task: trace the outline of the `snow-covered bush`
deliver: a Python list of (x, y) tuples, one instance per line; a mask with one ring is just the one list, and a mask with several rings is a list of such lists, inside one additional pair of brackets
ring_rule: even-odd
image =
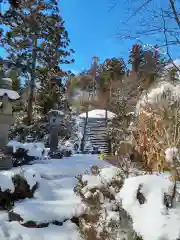
[(35, 172), (28, 170), (24, 171), (20, 171), (22, 172), (15, 174), (12, 172), (2, 172), (0, 175), (0, 208), (10, 210), (13, 206), (15, 201), (18, 200), (28, 198), (32, 198), (38, 186), (38, 184), (39, 178)]
[(74, 152), (74, 146), (73, 142), (72, 142), (69, 140), (65, 141), (60, 141), (58, 145), (58, 149), (61, 151), (63, 156), (67, 157), (71, 156)]
[[(158, 240), (163, 239), (172, 240), (179, 239), (180, 235), (180, 212), (179, 195), (177, 192), (174, 197), (174, 186), (173, 182), (168, 179), (167, 175), (161, 175), (149, 175), (134, 177), (125, 180), (123, 187), (121, 189), (120, 193), (116, 196), (116, 200), (122, 202), (122, 206), (131, 217), (133, 222), (133, 227), (137, 234), (145, 240), (151, 240), (149, 239)], [(172, 200), (175, 196), (176, 205), (172, 206)]]
[(33, 157), (35, 158), (33, 159), (46, 159), (48, 158), (49, 148), (45, 148), (44, 143), (41, 142), (23, 143), (16, 141), (10, 141), (7, 145), (8, 147), (12, 147), (13, 148), (13, 152), (16, 153), (18, 149), (24, 149), (27, 153), (28, 156)]
[(39, 112), (39, 110), (37, 106), (33, 106), (33, 123), (29, 126), (25, 124), (24, 118), (26, 118), (27, 117), (24, 111), (22, 111), (14, 112), (14, 123), (11, 127), (9, 131), (9, 139), (12, 140), (16, 139), (17, 141), (24, 142), (26, 141), (28, 136), (31, 136), (32, 141), (43, 141), (48, 137), (49, 133), (49, 125), (46, 116), (42, 116)]
[(146, 95), (144, 94), (140, 99), (137, 106), (137, 110), (138, 115), (136, 125), (136, 129), (134, 132), (134, 137), (136, 141), (136, 150), (141, 154), (146, 165), (151, 169), (161, 172), (171, 168), (171, 165), (168, 159), (169, 155), (166, 149), (179, 149), (180, 145), (180, 130), (180, 96), (179, 92), (180, 88), (180, 84), (178, 83), (173, 84), (173, 83), (163, 81), (159, 81), (153, 86), (148, 90)]
[(86, 205), (86, 210), (84, 214), (80, 217), (80, 232), (83, 238), (83, 239), (92, 240), (92, 239), (97, 240), (103, 239), (104, 240), (109, 239), (113, 240), (122, 239), (133, 239), (134, 232), (131, 226), (131, 221), (121, 206), (116, 200), (115, 196), (120, 190), (123, 184), (124, 179), (124, 175), (118, 168), (112, 167), (108, 167), (101, 170), (96, 166), (92, 166), (90, 174), (86, 174), (82, 176), (77, 177), (78, 182), (75, 188), (75, 193), (82, 198), (82, 203)]

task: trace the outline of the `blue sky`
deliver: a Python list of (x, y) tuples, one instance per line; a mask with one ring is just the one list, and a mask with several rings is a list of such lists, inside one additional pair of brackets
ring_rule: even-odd
[[(69, 33), (72, 48), (75, 50), (75, 58), (76, 62), (71, 66), (71, 69), (78, 72), (84, 68), (88, 68), (92, 61), (92, 56), (98, 56), (102, 62), (105, 58), (114, 57), (122, 57), (127, 58), (129, 51), (134, 41), (123, 41), (123, 44), (117, 37), (118, 30), (126, 27), (126, 23), (121, 23), (131, 15), (131, 9), (128, 9), (129, 6), (135, 10), (142, 1), (136, 1), (120, 0), (118, 5), (111, 10), (112, 5), (118, 0), (89, 0), (91, 1), (83, 0), (60, 0), (59, 3), (61, 13), (65, 21), (65, 25)], [(154, 37), (146, 37), (139, 39), (144, 43), (153, 45), (157, 43)], [(164, 0), (159, 0), (157, 4), (156, 0), (152, 7), (156, 9), (158, 3), (158, 7), (164, 6), (165, 4)], [(135, 28), (136, 21), (136, 17), (130, 22), (128, 22), (128, 27)], [(179, 57), (177, 52), (172, 49), (172, 55), (174, 59)], [(144, 10), (139, 14), (146, 14)]]
[(75, 58), (76, 62), (72, 66), (72, 70), (76, 71), (80, 71), (84, 68), (88, 68), (91, 64), (93, 56), (98, 56), (102, 62), (106, 57), (117, 57), (126, 54), (127, 49), (131, 46), (130, 42), (126, 44), (126, 47), (122, 46), (119, 40), (116, 36), (118, 29), (118, 22), (120, 25), (120, 11), (119, 6), (110, 11), (112, 4), (112, 0), (93, 0), (89, 1), (81, 0), (61, 0), (59, 4), (62, 15), (65, 21), (65, 25), (68, 31), (71, 42), (72, 47), (75, 51)]
[[(114, 57), (123, 57), (127, 59), (128, 53), (132, 45), (136, 41), (131, 41), (129, 40), (121, 42), (118, 38), (118, 32), (125, 27), (132, 28), (138, 27), (137, 25), (136, 18), (133, 18), (132, 21), (127, 24), (126, 20), (131, 13), (132, 9), (135, 10), (138, 6), (140, 1), (119, 0), (119, 4), (111, 10), (112, 5), (118, 0), (59, 0), (59, 5), (62, 16), (65, 21), (65, 26), (69, 34), (69, 37), (71, 41), (71, 46), (75, 51), (74, 57), (75, 59), (75, 63), (70, 65), (64, 66), (62, 67), (66, 70), (71, 70), (75, 72), (79, 72), (85, 69), (90, 67), (92, 60), (92, 56), (98, 56), (101, 62), (102, 61), (107, 58)], [(143, 43), (152, 45), (156, 44), (155, 38), (151, 37), (146, 37), (140, 39)], [(177, 51), (173, 50), (172, 53), (173, 58), (175, 59), (179, 57)], [(0, 56), (4, 55), (4, 51), (0, 48)], [(158, 0), (158, 3), (164, 4), (164, 0)], [(146, 14), (144, 10), (142, 13)], [(157, 1), (154, 2), (157, 4)], [(129, 6), (131, 9), (128, 9)]]

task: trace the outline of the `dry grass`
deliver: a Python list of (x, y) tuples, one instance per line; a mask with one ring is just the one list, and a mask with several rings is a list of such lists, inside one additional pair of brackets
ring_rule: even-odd
[(136, 141), (136, 145), (135, 147), (138, 152), (142, 155), (144, 163), (153, 170), (160, 172), (164, 172), (166, 170), (171, 170), (173, 166), (165, 161), (165, 149), (174, 147), (179, 148), (180, 146), (180, 114), (178, 106), (173, 105), (169, 108), (159, 109), (157, 108), (155, 112), (149, 105), (148, 109), (142, 111), (137, 122), (137, 130), (134, 135)]

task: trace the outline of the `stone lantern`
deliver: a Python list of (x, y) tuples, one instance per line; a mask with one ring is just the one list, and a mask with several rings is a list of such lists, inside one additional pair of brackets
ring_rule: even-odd
[(48, 117), (50, 129), (50, 138), (49, 142), (50, 152), (55, 152), (57, 150), (58, 144), (58, 139), (60, 127), (64, 118), (64, 113), (62, 111), (58, 110), (50, 110), (48, 113)]
[(2, 78), (0, 81), (0, 149), (2, 149), (7, 145), (8, 141), (8, 133), (10, 126), (13, 122), (13, 118), (12, 109), (13, 105), (17, 103), (18, 100), (20, 100), (20, 96), (17, 92), (12, 90), (12, 80), (9, 78)]
[(9, 129), (13, 122), (13, 115), (12, 111), (13, 105), (18, 103), (21, 99), (20, 95), (15, 91), (12, 90), (12, 80), (9, 78), (1, 78), (0, 81), (0, 169), (8, 169), (12, 167), (12, 159), (4, 154), (4, 151), (7, 145), (8, 141), (8, 133)]

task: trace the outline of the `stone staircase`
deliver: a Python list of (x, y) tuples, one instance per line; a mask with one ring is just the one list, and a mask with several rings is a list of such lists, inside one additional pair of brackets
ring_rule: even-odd
[[(97, 147), (100, 150), (104, 152), (108, 152), (108, 146), (106, 138), (107, 134), (107, 130), (105, 124), (105, 119), (103, 118), (88, 118), (88, 121), (86, 131), (85, 140), (85, 146), (87, 145), (84, 150), (87, 151), (91, 151), (93, 147)], [(84, 124), (85, 120), (84, 120), (81, 125), (82, 129), (84, 126)], [(91, 144), (86, 144), (89, 142)]]

